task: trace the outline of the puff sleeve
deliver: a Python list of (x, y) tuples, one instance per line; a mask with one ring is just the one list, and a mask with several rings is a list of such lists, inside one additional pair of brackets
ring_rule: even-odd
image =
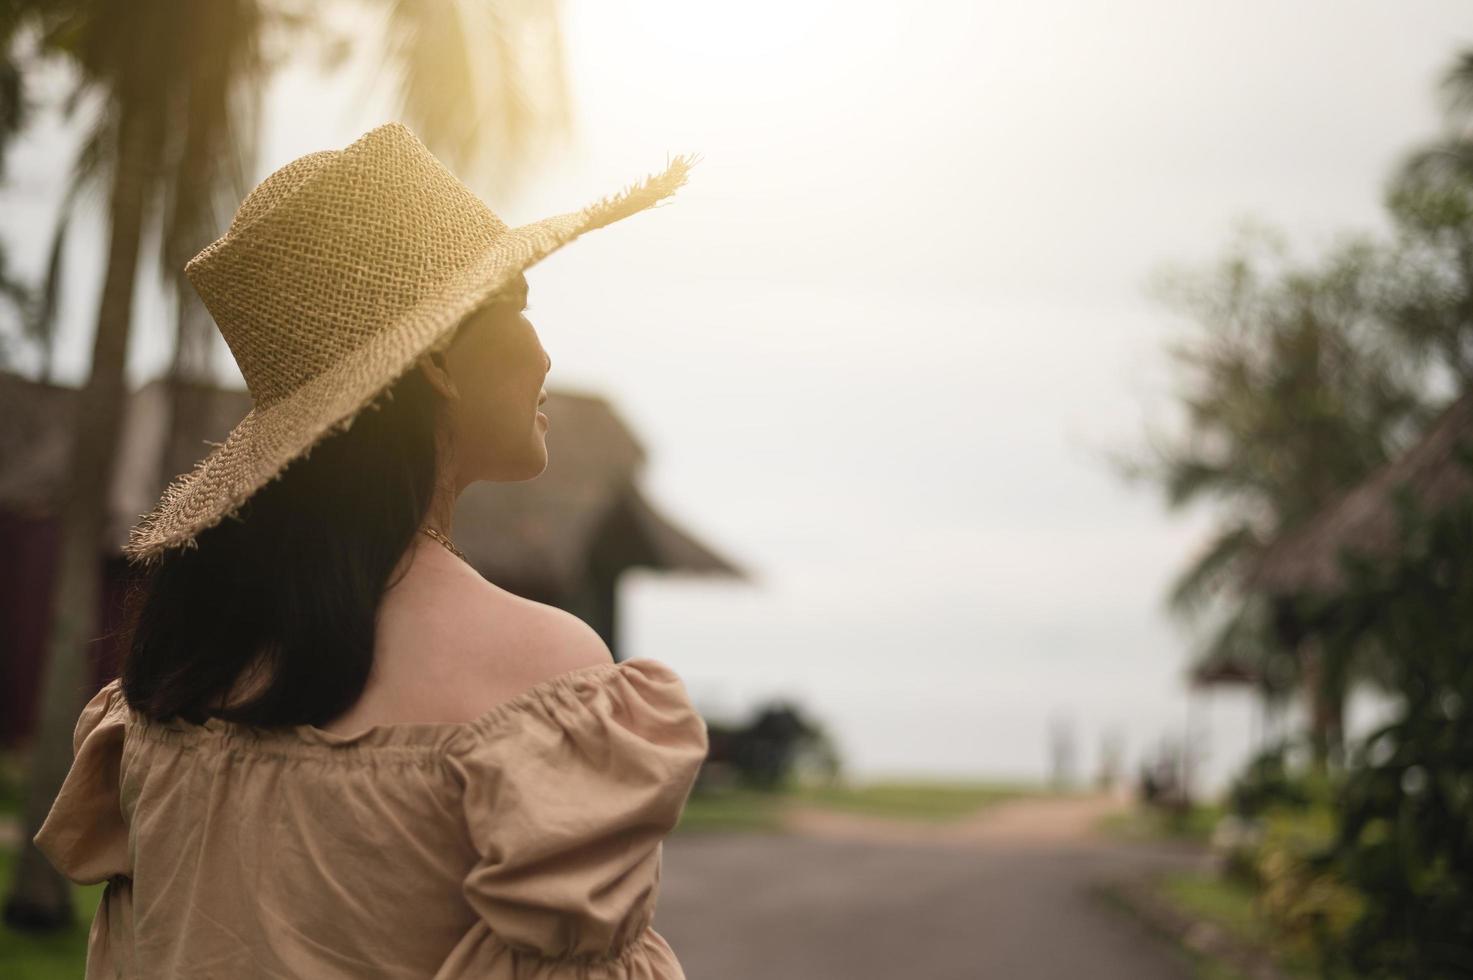
[(463, 893), (478, 919), (436, 973), (436, 980), (685, 980), (673, 950), (652, 927), (661, 869), (662, 840), (677, 824), (709, 745), (707, 730), (674, 669), (656, 660), (643, 658), (579, 669), (536, 685), (471, 726), (447, 751), (447, 760), (463, 785), (465, 817), (477, 860), (464, 879)]
[(73, 733), (73, 763), (44, 822), (33, 841), (56, 869), (76, 883), (96, 884), (117, 875), (131, 876), (132, 871), (127, 827), (124, 819), (120, 795), (121, 766), (126, 722), (119, 680), (115, 679), (98, 691), (82, 709)]

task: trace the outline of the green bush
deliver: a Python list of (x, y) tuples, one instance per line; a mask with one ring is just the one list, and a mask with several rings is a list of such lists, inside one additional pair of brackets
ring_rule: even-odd
[(1330, 961), (1325, 952), (1341, 944), (1363, 911), (1363, 897), (1335, 871), (1331, 851), (1336, 831), (1336, 815), (1326, 806), (1273, 811), (1266, 816), (1264, 837), (1255, 855), (1255, 873), (1259, 885), (1259, 910), (1273, 925), (1280, 946), (1294, 954), (1322, 965)]
[(1299, 750), (1309, 750), (1305, 740), (1286, 739), (1255, 756), (1232, 783), (1227, 794), (1228, 810), (1234, 821), (1232, 834), (1217, 834), (1219, 850), (1223, 851), (1224, 869), (1229, 876), (1263, 888), (1274, 887), (1278, 892), (1295, 891), (1285, 883), (1298, 880), (1312, 859), (1327, 846), (1333, 835), (1326, 830), (1334, 802), (1334, 787), (1329, 774), (1291, 764), (1291, 757)]

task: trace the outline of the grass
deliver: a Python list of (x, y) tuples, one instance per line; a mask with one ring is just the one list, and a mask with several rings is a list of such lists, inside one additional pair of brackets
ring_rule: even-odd
[[(84, 975), (87, 943), (91, 924), (105, 886), (100, 884), (91, 886), (74, 886), (76, 920), (68, 930), (43, 936), (33, 936), (13, 931), (0, 923), (0, 974), (8, 980), (73, 980)], [(0, 894), (8, 893), (15, 857), (12, 848), (0, 849)]]
[(1000, 802), (1043, 792), (1033, 787), (1008, 784), (889, 780), (858, 784), (842, 784), (831, 787), (807, 786), (773, 794), (744, 788), (699, 793), (691, 795), (676, 831), (683, 832), (732, 831), (781, 832), (784, 812), (796, 804), (870, 816), (940, 824), (973, 814), (986, 807)]
[(788, 800), (785, 796), (741, 789), (734, 789), (717, 792), (694, 794), (689, 798), (676, 829), (676, 833), (733, 832), (780, 832), (782, 828), (782, 814)]
[(1272, 938), (1267, 923), (1262, 920), (1255, 909), (1253, 889), (1245, 883), (1224, 879), (1218, 875), (1184, 872), (1165, 876), (1158, 886), (1161, 893), (1175, 905), (1196, 918), (1208, 921), (1221, 928), (1236, 940), (1256, 946), (1268, 945)]
[(872, 816), (942, 823), (968, 816), (995, 803), (1041, 793), (1039, 789), (1020, 785), (929, 781), (885, 781), (864, 784), (829, 787), (806, 787), (794, 791), (791, 796), (795, 802)]
[[(1181, 872), (1163, 876), (1157, 883), (1158, 894), (1194, 919), (1215, 926), (1231, 938), (1235, 945), (1258, 951), (1272, 961), (1286, 978), (1307, 978), (1317, 975), (1313, 965), (1303, 957), (1285, 948), (1276, 935), (1271, 924), (1259, 911), (1255, 903), (1255, 891), (1249, 884), (1213, 873)], [(1218, 978), (1224, 979), (1241, 976), (1231, 966), (1212, 957), (1202, 956), (1199, 960), (1198, 979)]]

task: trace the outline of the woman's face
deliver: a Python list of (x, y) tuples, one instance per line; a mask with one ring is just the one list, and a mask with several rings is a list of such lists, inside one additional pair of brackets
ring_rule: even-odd
[(549, 421), (539, 409), (544, 394), (543, 383), (552, 364), (531, 322), (525, 317), (526, 281), (522, 277), (494, 301), (473, 312), (441, 361), (460, 398), (450, 403), (451, 450), (457, 491), (475, 481), (520, 481), (534, 478), (544, 471), (548, 461), (545, 437)]

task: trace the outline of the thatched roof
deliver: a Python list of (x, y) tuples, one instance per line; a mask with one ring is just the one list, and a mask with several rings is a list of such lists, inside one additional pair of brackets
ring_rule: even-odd
[[(549, 466), (537, 479), (520, 483), (478, 483), (467, 489), (458, 502), (454, 525), (456, 541), (489, 580), (537, 583), (553, 591), (576, 586), (598, 544), (617, 534), (618, 556), (630, 555), (628, 563), (663, 570), (747, 577), (745, 573), (663, 516), (646, 500), (636, 484), (646, 453), (604, 398), (551, 389), (545, 410), (554, 423), (548, 435)], [(247, 391), (184, 382), (178, 389), (185, 406), (176, 429), (165, 433), (171, 382), (158, 378), (132, 393), (125, 410), (107, 530), (109, 543), (119, 554), (132, 525), (156, 503), (169, 478), (188, 469), (226, 435), (252, 406)], [(39, 516), (56, 513), (62, 496), (77, 390), (0, 373), (0, 507)]]
[(1353, 551), (1372, 557), (1394, 554), (1399, 539), (1395, 492), (1405, 486), (1420, 506), (1434, 512), (1473, 490), (1473, 480), (1454, 454), (1458, 445), (1473, 445), (1473, 392), (1456, 400), (1437, 418), (1420, 441), (1399, 458), (1387, 464), (1299, 528), (1269, 546), (1244, 581), (1249, 589), (1273, 594), (1332, 593), (1344, 584), (1339, 559), (1342, 552)]

